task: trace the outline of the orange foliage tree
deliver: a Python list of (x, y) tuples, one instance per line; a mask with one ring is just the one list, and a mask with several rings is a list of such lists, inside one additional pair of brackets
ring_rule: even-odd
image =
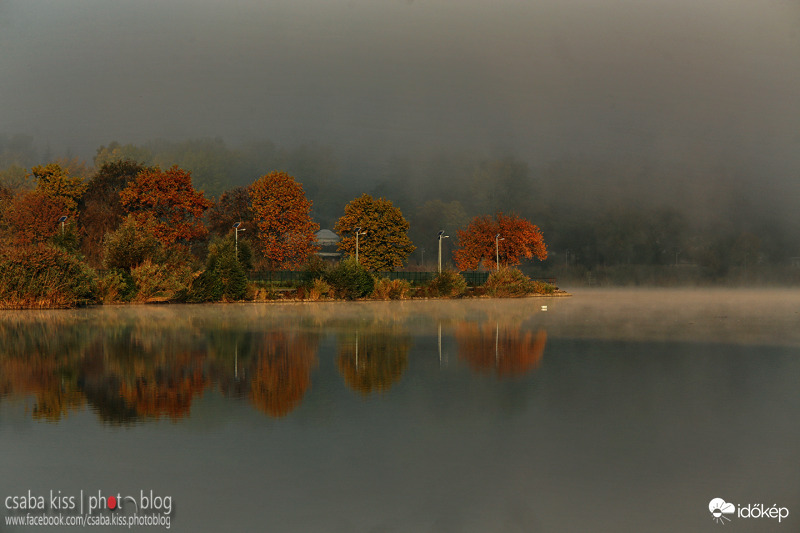
[(120, 194), (122, 206), (131, 213), (139, 224), (146, 224), (149, 220), (154, 223), (153, 233), (166, 246), (204, 237), (208, 233), (202, 219), (204, 213), (213, 203), (205, 198), (202, 191), (195, 191), (191, 179), (191, 173), (175, 165), (165, 172), (158, 167), (141, 170), (137, 175)]
[(311, 214), (312, 202), (306, 198), (302, 185), (285, 172), (275, 171), (260, 178), (250, 186), (249, 192), (252, 203), (252, 209), (258, 231), (256, 238), (261, 251), (271, 268), (294, 268), (300, 265), (312, 254), (318, 250), (315, 234), (319, 229), (319, 225), (312, 221)]
[[(508, 215), (498, 212), (494, 217), (487, 215), (480, 217), (475, 217), (466, 229), (458, 231), (458, 248), (453, 255), (458, 270), (475, 270), (482, 261), (487, 268), (495, 268), (498, 244), (500, 263), (506, 265), (515, 265), (520, 263), (523, 257), (529, 259), (536, 257), (540, 260), (547, 259), (547, 251), (540, 229), (529, 221), (514, 214)], [(495, 241), (498, 233), (503, 240)]]
[(22, 193), (15, 197), (4, 214), (10, 240), (18, 245), (32, 244), (46, 242), (60, 230), (59, 218), (69, 212), (68, 203), (63, 196), (54, 196), (37, 190)]

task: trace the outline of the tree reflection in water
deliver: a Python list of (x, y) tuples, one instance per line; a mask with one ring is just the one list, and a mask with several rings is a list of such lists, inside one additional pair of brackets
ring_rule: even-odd
[(455, 326), (455, 336), (459, 351), (459, 356), (475, 371), (481, 373), (496, 373), (498, 377), (520, 376), (538, 367), (542, 359), (547, 338), (546, 330), (542, 329), (535, 333), (521, 328), (519, 324), (505, 324), (486, 322), (480, 324), (476, 322), (463, 322)]
[[(85, 402), (84, 396), (77, 383), (77, 369), (83, 349), (96, 334), (90, 330), (58, 323), (41, 321), (42, 312), (31, 311), (27, 314), (9, 313), (0, 324), (0, 395), (25, 397), (33, 395), (36, 399), (31, 414), (36, 420), (58, 421), (71, 411), (81, 409)], [(54, 336), (54, 330), (59, 330), (59, 336)]]
[[(55, 422), (87, 406), (107, 424), (129, 424), (164, 418), (176, 421), (190, 415), (193, 402), (209, 390), (216, 389), (225, 397), (245, 399), (261, 412), (273, 417), (283, 417), (296, 410), (311, 387), (311, 374), (317, 366), (320, 340), (325, 332), (337, 332), (336, 367), (348, 387), (364, 396), (390, 390), (407, 370), (412, 338), (408, 321), (396, 315), (397, 307), (337, 307), (335, 313), (325, 306), (299, 314), (238, 308), (205, 308), (188, 313), (179, 308), (111, 309), (81, 313), (30, 312), (5, 314), (0, 321), (0, 401), (8, 397), (33, 398), (32, 416), (36, 419)], [(547, 337), (544, 331), (534, 333), (507, 322), (522, 324), (518, 317), (495, 322), (484, 317), (479, 320), (455, 317), (446, 324), (455, 334), (460, 358), (477, 371), (505, 376), (524, 374), (539, 364)], [(417, 314), (413, 319), (422, 327), (432, 322), (434, 317)], [(447, 363), (438, 329), (440, 367)]]
[(411, 338), (406, 332), (395, 328), (384, 329), (379, 326), (374, 326), (339, 336), (337, 366), (347, 385), (352, 389), (366, 396), (372, 393), (388, 391), (394, 383), (398, 381), (408, 366), (408, 354), (411, 344)]
[(297, 333), (288, 333), (284, 331), (276, 331), (265, 334), (258, 349), (258, 356), (251, 374), (249, 399), (258, 409), (274, 417), (284, 417), (297, 407), (308, 389), (311, 381), (310, 377), (311, 371), (317, 364), (317, 351), (318, 339), (316, 335)]

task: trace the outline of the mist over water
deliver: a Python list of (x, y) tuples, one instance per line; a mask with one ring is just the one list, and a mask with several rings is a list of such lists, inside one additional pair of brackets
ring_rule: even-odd
[(123, 307), (2, 314), (0, 320), (0, 441), (7, 461), (2, 496), (50, 491), (137, 494), (143, 489), (173, 499), (172, 529), (179, 531), (274, 528), (283, 531), (450, 531), (699, 530), (715, 527), (707, 503), (717, 496), (738, 505), (757, 503), (787, 507), (791, 513), (787, 522), (734, 518), (737, 531), (792, 531), (800, 498), (796, 481), (800, 410), (796, 388), (800, 370), (796, 326), (800, 305), (799, 291), (635, 290), (588, 290), (567, 298), (499, 300)]

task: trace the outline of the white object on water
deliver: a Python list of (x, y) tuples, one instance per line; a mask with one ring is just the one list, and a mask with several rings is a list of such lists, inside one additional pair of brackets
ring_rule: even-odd
[(542, 305), (541, 307), (541, 311), (547, 311), (548, 309), (547, 305)]

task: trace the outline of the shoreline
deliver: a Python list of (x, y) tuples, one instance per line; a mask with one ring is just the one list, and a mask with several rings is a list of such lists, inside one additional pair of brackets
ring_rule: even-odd
[(149, 301), (129, 302), (90, 303), (81, 305), (69, 306), (8, 306), (0, 305), (0, 311), (53, 310), (84, 309), (102, 307), (155, 306), (180, 305), (238, 304), (269, 304), (292, 303), (332, 303), (336, 302), (359, 303), (379, 302), (440, 301), (477, 300), (511, 300), (531, 298), (559, 298), (570, 297), (574, 295), (566, 291), (558, 290), (551, 294), (531, 294), (520, 296), (503, 297), (484, 295), (460, 297), (415, 297), (391, 299), (364, 298), (351, 300), (332, 298), (309, 299), (293, 298), (259, 299), (247, 300), (204, 302), (183, 302), (153, 299)]

